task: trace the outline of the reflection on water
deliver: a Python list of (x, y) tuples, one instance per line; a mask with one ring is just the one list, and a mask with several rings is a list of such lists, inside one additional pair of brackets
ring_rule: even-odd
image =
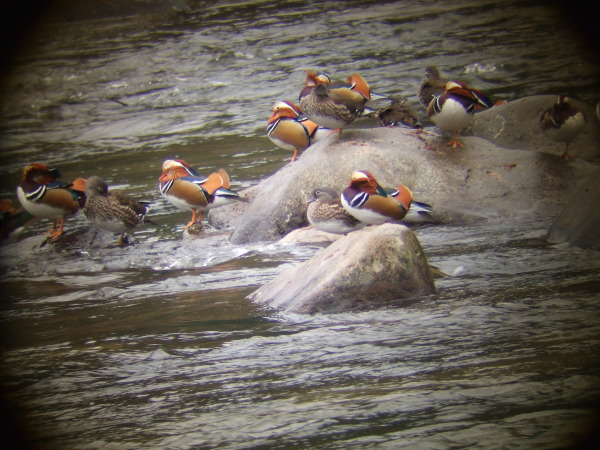
[(275, 148), (264, 135), (267, 116), (275, 99), (296, 99), (306, 68), (321, 68), (340, 78), (357, 70), (380, 92), (406, 95), (417, 104), (414, 94), (426, 66), (436, 65), (501, 99), (566, 91), (596, 102), (600, 76), (589, 49), (562, 26), (557, 10), (531, 2), (339, 2), (311, 3), (290, 1), (206, 5), (199, 10), (146, 21), (110, 20), (45, 27), (27, 52), (23, 53), (3, 86), (0, 165), (2, 197), (13, 196), (22, 166), (37, 159), (59, 166), (66, 179), (95, 174), (138, 198), (151, 200), (154, 225), (135, 232), (136, 245), (118, 249), (111, 234), (91, 231), (82, 216), (66, 223), (70, 233), (63, 246), (38, 247), (48, 222), (36, 223), (21, 241), (0, 246), (2, 391), (24, 414), (23, 423), (34, 442), (44, 448), (353, 448), (560, 448), (579, 443), (597, 422), (596, 405), (600, 397), (599, 364), (600, 258), (593, 252), (546, 244), (542, 238), (549, 224), (533, 221), (421, 228), (416, 231), (430, 261), (451, 276), (436, 281), (438, 294), (401, 307), (392, 303), (382, 310), (311, 316), (283, 315), (254, 306), (244, 297), (287, 267), (310, 258), (320, 247), (263, 243), (236, 247), (227, 241), (228, 231), (208, 228), (202, 239), (180, 239), (187, 215), (176, 211), (160, 198), (156, 186), (163, 158), (178, 156), (205, 173), (222, 166), (229, 171), (235, 190), (250, 186), (287, 163), (292, 154)]

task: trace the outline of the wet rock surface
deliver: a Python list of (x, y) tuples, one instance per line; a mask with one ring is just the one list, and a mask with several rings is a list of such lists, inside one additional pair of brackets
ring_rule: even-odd
[(569, 199), (566, 206), (560, 213), (548, 232), (547, 240), (552, 243), (566, 243), (578, 247), (596, 250), (600, 250), (600, 207), (600, 184), (597, 182), (600, 177), (600, 170), (593, 175), (584, 180)]
[[(251, 200), (251, 204), (220, 208), (210, 213), (211, 223), (219, 227), (232, 226), (231, 243), (243, 243), (278, 240), (289, 232), (306, 225), (306, 201), (315, 187), (328, 186), (341, 191), (347, 184), (351, 173), (356, 170), (370, 170), (384, 187), (395, 187), (401, 182), (410, 188), (416, 200), (432, 204), (436, 221), (443, 223), (465, 223), (498, 217), (519, 219), (523, 215), (556, 216), (580, 181), (598, 168), (594, 161), (600, 156), (599, 141), (593, 138), (599, 131), (597, 120), (592, 118), (571, 148), (577, 160), (568, 162), (558, 157), (564, 148), (542, 136), (535, 113), (554, 96), (536, 96), (515, 101), (477, 114), (473, 129), (487, 137), (463, 136), (464, 149), (449, 149), (435, 128), (420, 134), (412, 130), (401, 128), (346, 129), (341, 137), (334, 135), (308, 148), (296, 162), (288, 165), (241, 194)], [(498, 130), (498, 116), (510, 117), (511, 123)], [(522, 140), (523, 146), (518, 150), (500, 147), (512, 143), (516, 144)], [(581, 158), (582, 147), (587, 158)]]
[[(557, 156), (561, 154), (565, 148), (564, 143), (555, 142), (544, 136), (539, 126), (540, 118), (544, 110), (552, 106), (557, 100), (558, 95), (539, 95), (518, 99), (476, 114), (473, 122), (468, 132), (473, 135), (481, 137), (492, 142), (497, 146), (512, 149), (542, 152)], [(571, 142), (569, 152), (576, 158), (600, 164), (600, 124), (593, 107), (573, 98), (571, 102), (582, 109), (587, 119), (587, 123), (580, 135)]]
[(363, 307), (381, 306), (393, 300), (406, 299), (434, 293), (435, 288), (431, 272), (424, 253), (414, 233), (404, 225), (384, 224), (379, 226), (373, 226), (353, 232), (336, 241), (307, 261), (284, 271), (273, 280), (250, 295), (249, 299), (256, 303), (290, 313), (340, 312)]

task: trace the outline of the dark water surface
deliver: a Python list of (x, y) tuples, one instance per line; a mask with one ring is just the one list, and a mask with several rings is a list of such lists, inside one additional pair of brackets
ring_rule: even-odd
[(152, 216), (157, 225), (135, 232), (136, 245), (117, 249), (114, 236), (89, 230), (84, 217), (68, 221), (64, 245), (39, 247), (47, 222), (35, 223), (21, 238), (0, 246), (0, 303), (2, 389), (36, 447), (44, 448), (560, 448), (580, 445), (598, 425), (600, 390), (600, 259), (595, 252), (544, 243), (548, 222), (531, 219), (512, 224), (500, 219), (469, 226), (423, 227), (416, 232), (431, 262), (452, 276), (437, 281), (438, 294), (405, 305), (336, 315), (295, 316), (262, 311), (244, 297), (287, 267), (310, 258), (320, 247), (264, 243), (241, 246), (228, 243), (229, 230), (207, 229), (205, 239), (181, 240), (181, 231), (189, 216), (164, 203), (155, 187), (163, 159), (177, 155), (204, 173), (222, 166), (230, 172), (235, 190), (250, 186), (287, 164), (292, 153), (275, 148), (265, 136), (266, 119), (275, 100), (297, 98), (307, 68), (322, 69), (339, 79), (357, 70), (380, 92), (405, 95), (418, 106), (414, 94), (426, 66), (433, 65), (507, 101), (529, 95), (568, 92), (593, 105), (600, 92), (597, 50), (581, 39), (559, 10), (538, 2), (517, 1), (311, 2), (280, 2), (221, 3), (200, 9), (159, 16), (44, 24), (16, 60), (2, 87), (0, 133), (0, 197), (14, 199), (21, 168), (35, 160), (59, 167), (66, 180), (95, 174), (138, 197), (153, 200)]

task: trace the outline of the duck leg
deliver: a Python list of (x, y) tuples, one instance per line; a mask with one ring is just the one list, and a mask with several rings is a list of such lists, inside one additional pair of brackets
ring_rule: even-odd
[(197, 213), (196, 209), (192, 209), (192, 217), (190, 221), (188, 223), (184, 228), (184, 230), (185, 230), (191, 226), (196, 222)]
[(53, 221), (53, 227), (51, 231), (49, 232), (47, 240), (54, 240), (63, 234), (64, 222), (65, 218), (61, 218), (59, 223), (59, 227), (56, 231), (55, 226), (56, 221)]
[(565, 151), (561, 154), (561, 158), (565, 159), (567, 161), (571, 161), (576, 159), (572, 156), (568, 154), (569, 143), (566, 143)]
[(459, 140), (459, 133), (457, 132), (453, 139), (446, 144), (450, 146), (454, 149), (458, 147), (463, 148), (464, 146)]

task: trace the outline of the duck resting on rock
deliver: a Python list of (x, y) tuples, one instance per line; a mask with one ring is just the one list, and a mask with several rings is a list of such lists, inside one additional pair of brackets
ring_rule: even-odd
[(268, 118), (267, 135), (274, 144), (283, 149), (293, 151), (292, 162), (296, 160), (299, 152), (304, 150), (320, 139), (328, 135), (332, 131), (318, 125), (306, 117), (298, 106), (291, 102), (285, 101), (277, 101), (273, 107), (273, 114)]
[(307, 73), (306, 83), (299, 96), (299, 102), (302, 110), (310, 120), (323, 127), (335, 130), (341, 130), (356, 120), (365, 111), (365, 105), (371, 98), (370, 89), (366, 81), (358, 74), (350, 75), (345, 82), (330, 82), (327, 76), (318, 74), (310, 69)]
[(410, 210), (411, 216), (406, 220), (417, 221), (429, 220), (429, 214), (432, 210), (430, 205), (413, 200), (412, 192), (405, 186), (401, 184), (395, 189), (384, 189), (370, 172), (362, 170), (352, 173), (349, 184), (341, 193), (341, 203), (344, 209), (362, 223), (373, 225), (404, 220)]
[(555, 141), (565, 143), (565, 150), (560, 156), (566, 160), (572, 160), (575, 158), (568, 154), (569, 145), (583, 130), (587, 122), (586, 116), (582, 109), (574, 105), (569, 97), (565, 95), (560, 95), (554, 105), (543, 112), (540, 121), (540, 128), (547, 137)]
[(472, 120), (476, 109), (481, 108), (488, 108), (493, 106), (491, 100), (478, 90), (468, 87), (465, 83), (456, 81), (447, 82), (443, 93), (434, 97), (429, 104), (427, 111), (430, 118), (435, 124), (445, 132), (449, 132), (454, 134), (453, 139), (446, 144), (455, 149), (457, 146), (464, 147), (459, 138), (460, 131), (468, 125)]
[(321, 187), (314, 190), (311, 197), (308, 201), (307, 216), (309, 223), (315, 228), (326, 232), (338, 234), (345, 234), (358, 229), (363, 228), (366, 224), (361, 222), (352, 215), (342, 206), (339, 192), (330, 187)]
[(163, 172), (159, 179), (159, 190), (165, 199), (180, 210), (193, 212), (191, 219), (185, 226), (184, 231), (195, 223), (202, 220), (203, 213), (208, 210), (226, 205), (236, 201), (248, 201), (230, 189), (229, 177), (225, 169), (220, 169), (216, 172), (211, 173), (208, 177), (202, 177), (185, 161), (177, 159), (164, 160), (162, 168)]

